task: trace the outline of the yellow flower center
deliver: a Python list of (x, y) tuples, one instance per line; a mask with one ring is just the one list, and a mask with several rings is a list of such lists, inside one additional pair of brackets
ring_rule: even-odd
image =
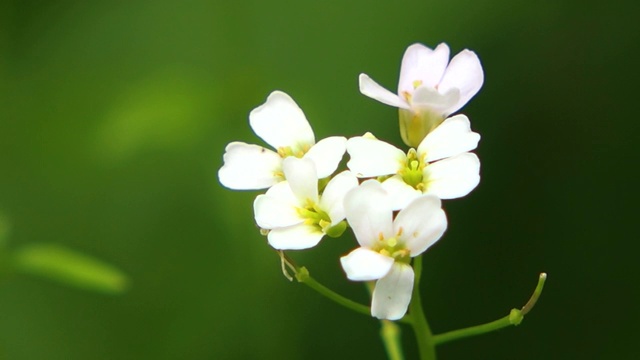
[(425, 160), (426, 154), (418, 155), (415, 149), (411, 148), (407, 154), (406, 162), (403, 164), (403, 168), (398, 171), (398, 173), (402, 178), (405, 183), (417, 190), (424, 191), (426, 187), (424, 176), (424, 170), (429, 164)]
[(403, 232), (401, 227), (396, 236), (385, 239), (382, 233), (379, 234), (378, 239), (373, 249), (375, 251), (385, 256), (392, 257), (396, 261), (406, 263), (410, 263), (410, 250), (406, 248), (404, 242), (398, 240)]
[(302, 158), (309, 150), (313, 144), (301, 144), (303, 145), (280, 147), (277, 150), (278, 155), (284, 159), (285, 158), (290, 156), (294, 156), (298, 158)]
[(305, 206), (296, 208), (296, 210), (299, 216), (304, 219), (304, 223), (308, 225), (316, 227), (320, 230), (324, 232), (331, 226), (331, 220), (328, 214), (320, 208), (317, 204), (310, 200), (307, 200)]

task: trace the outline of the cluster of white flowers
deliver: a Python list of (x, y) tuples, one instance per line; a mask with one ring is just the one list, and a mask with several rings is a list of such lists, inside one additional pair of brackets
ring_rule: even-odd
[[(339, 136), (331, 137), (315, 142), (315, 136), (302, 110), (290, 96), (280, 91), (272, 92), (264, 103), (249, 114), (250, 124), (255, 133), (276, 150), (239, 142), (232, 142), (225, 148), (224, 163), (218, 174), (221, 184), (231, 189), (244, 190), (268, 189), (265, 194), (257, 196), (253, 205), (256, 224), (267, 232), (268, 243), (277, 250), (307, 249), (317, 245), (324, 236), (339, 237), (350, 226), (360, 246), (339, 260), (348, 278), (355, 281), (377, 281), (372, 295), (371, 314), (377, 318), (395, 320), (405, 315), (410, 301), (415, 278), (410, 259), (423, 253), (441, 237), (447, 228), (447, 220), (440, 201), (465, 196), (479, 184), (479, 158), (471, 152), (477, 146), (480, 136), (471, 130), (469, 119), (461, 114), (449, 117), (475, 95), (484, 82), (482, 68), (476, 54), (466, 49), (449, 61), (449, 47), (442, 43), (432, 50), (420, 43), (409, 46), (403, 56), (397, 95), (385, 89), (364, 74), (360, 74), (360, 92), (372, 98), (400, 109), (400, 127), (403, 140), (411, 148), (406, 152), (369, 134), (348, 139)], [(348, 170), (335, 174), (346, 151), (349, 155)]]

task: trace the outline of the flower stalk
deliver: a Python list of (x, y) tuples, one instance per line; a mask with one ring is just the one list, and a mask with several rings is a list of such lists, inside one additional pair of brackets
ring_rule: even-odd
[(535, 305), (542, 293), (547, 276), (547, 273), (541, 273), (539, 277), (537, 285), (532, 295), (527, 303), (520, 309), (512, 309), (509, 315), (491, 322), (462, 329), (460, 329), (433, 336), (433, 342), (437, 345), (456, 340), (483, 334), (498, 330), (510, 326), (516, 326), (520, 324), (524, 318), (524, 316), (530, 312)]
[(381, 320), (381, 326), (380, 335), (384, 346), (388, 356), (389, 360), (404, 360), (404, 355), (402, 349), (400, 338), (401, 338), (401, 330), (399, 326), (392, 321), (388, 320)]
[(412, 297), (409, 306), (409, 314), (411, 321), (410, 323), (414, 331), (419, 349), (420, 359), (423, 360), (436, 360), (435, 341), (422, 307), (422, 303), (420, 294), (419, 283), (421, 277), (422, 265), (422, 256), (416, 256), (413, 265), (415, 276)]
[(356, 312), (361, 313), (366, 315), (370, 315), (370, 308), (366, 306), (353, 301), (331, 290), (311, 277), (308, 270), (303, 266), (297, 266), (290, 257), (286, 255), (284, 251), (281, 250), (277, 252), (281, 260), (282, 271), (285, 277), (291, 281), (294, 280), (287, 270), (287, 269), (292, 272), (298, 282), (303, 283), (320, 294), (337, 303)]
[(366, 306), (353, 301), (331, 290), (317, 281), (309, 275), (309, 271), (304, 267), (300, 267), (296, 269), (295, 276), (298, 282), (303, 283), (322, 295), (339, 304), (356, 312), (370, 316), (370, 308)]

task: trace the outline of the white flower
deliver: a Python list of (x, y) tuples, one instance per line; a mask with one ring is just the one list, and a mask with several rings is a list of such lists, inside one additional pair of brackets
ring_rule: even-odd
[(284, 158), (291, 156), (312, 159), (317, 167), (318, 177), (323, 178), (330, 176), (336, 169), (345, 151), (346, 137), (330, 137), (315, 143), (314, 134), (303, 112), (289, 95), (280, 91), (274, 91), (268, 97), (265, 103), (252, 111), (249, 116), (250, 125), (256, 134), (277, 151), (272, 151), (261, 146), (237, 142), (232, 142), (226, 147), (224, 157), (224, 164), (218, 173), (219, 181), (227, 188), (238, 190), (251, 190), (268, 188), (285, 179), (282, 169), (282, 162)]
[(450, 199), (465, 196), (476, 187), (480, 179), (479, 173), (480, 163), (477, 155), (467, 152), (476, 148), (481, 135), (471, 131), (468, 118), (464, 115), (457, 115), (447, 119), (439, 126), (425, 137), (416, 150), (412, 149), (406, 154), (401, 150), (389, 144), (371, 137), (355, 137), (347, 140), (347, 151), (351, 158), (347, 165), (352, 172), (362, 178), (393, 175), (382, 183), (383, 188), (389, 192), (393, 209), (400, 209), (406, 206), (409, 202), (425, 193), (431, 193), (442, 199)]
[(268, 237), (269, 244), (276, 249), (283, 250), (304, 249), (316, 246), (325, 234), (334, 237), (339, 236), (346, 229), (345, 216), (343, 202), (345, 194), (350, 190), (358, 186), (358, 180), (351, 172), (345, 171), (332, 178), (328, 183), (322, 194), (318, 194), (318, 177), (314, 162), (309, 159), (299, 159), (295, 157), (289, 157), (283, 160), (283, 170), (287, 180), (273, 186), (263, 195), (259, 195), (254, 202), (254, 208), (255, 220), (260, 228), (269, 230)]
[(482, 67), (478, 58), (474, 52), (465, 49), (449, 61), (449, 49), (447, 45), (442, 43), (433, 50), (421, 44), (414, 44), (408, 47), (403, 56), (397, 94), (392, 93), (378, 84), (365, 74), (360, 74), (359, 83), (361, 93), (385, 104), (400, 108), (400, 124), (403, 141), (408, 145), (414, 147), (431, 131), (448, 116), (463, 107), (481, 88), (484, 78)]
[(414, 273), (410, 264), (411, 258), (420, 255), (438, 240), (447, 228), (447, 221), (439, 199), (432, 195), (424, 195), (414, 200), (393, 219), (393, 213), (388, 201), (388, 195), (377, 181), (369, 180), (347, 194), (344, 201), (346, 217), (355, 234), (357, 240), (361, 247), (341, 258), (341, 264), (349, 279), (356, 281), (366, 281), (377, 280), (373, 293), (371, 309), (372, 316), (382, 319), (397, 320), (404, 316), (410, 302), (414, 279)]

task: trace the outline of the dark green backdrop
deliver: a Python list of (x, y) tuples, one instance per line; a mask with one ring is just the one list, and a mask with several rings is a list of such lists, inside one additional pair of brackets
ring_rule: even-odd
[[(251, 202), (256, 193), (224, 190), (216, 177), (225, 144), (234, 140), (257, 142), (248, 125), (247, 114), (275, 88), (288, 92), (302, 107), (319, 137), (341, 134), (351, 136), (370, 131), (399, 145), (395, 110), (360, 95), (356, 76), (364, 71), (392, 90), (396, 86), (401, 55), (408, 44), (447, 42), (455, 53), (467, 47), (479, 53), (486, 75), (484, 88), (463, 110), (482, 137), (478, 152), (482, 162), (482, 183), (469, 197), (445, 203), (451, 226), (442, 241), (426, 254), (423, 293), (431, 326), (438, 332), (497, 319), (525, 302), (541, 270), (550, 273), (543, 299), (521, 326), (440, 347), (439, 359), (637, 359), (639, 325), (638, 210), (638, 120), (632, 110), (637, 101), (639, 31), (632, 1), (472, 0), (428, 1), (191, 1), (3, 1), (0, 7), (0, 209), (11, 221), (10, 247), (44, 241), (62, 244), (111, 262), (130, 274), (133, 286), (122, 296), (105, 296), (23, 276), (4, 277), (0, 287), (0, 359), (385, 359), (376, 321), (334, 305), (302, 285), (284, 280), (277, 259), (253, 225)], [(337, 258), (355, 246), (349, 238), (325, 241), (313, 251), (292, 255), (321, 281), (359, 301), (366, 302), (365, 289), (344, 279)], [(409, 328), (403, 333), (408, 359), (417, 355)]]

